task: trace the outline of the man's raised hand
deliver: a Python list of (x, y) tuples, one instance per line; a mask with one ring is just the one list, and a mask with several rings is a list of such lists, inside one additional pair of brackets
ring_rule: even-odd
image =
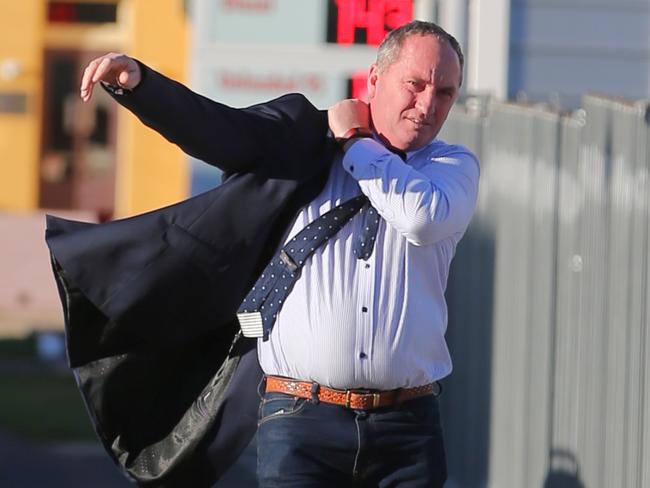
[(330, 107), (328, 111), (328, 122), (334, 136), (337, 138), (343, 137), (350, 129), (358, 128), (368, 132), (370, 131), (370, 114), (368, 104), (358, 99), (345, 99)]
[(123, 54), (109, 53), (91, 61), (85, 69), (81, 83), (80, 90), (80, 96), (84, 102), (89, 100), (92, 95), (93, 89), (96, 83), (101, 81), (127, 89), (133, 89), (141, 82), (141, 71), (137, 62), (133, 59)]

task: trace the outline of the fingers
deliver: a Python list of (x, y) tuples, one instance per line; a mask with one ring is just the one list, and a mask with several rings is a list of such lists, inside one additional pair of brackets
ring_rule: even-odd
[(104, 78), (108, 73), (111, 68), (111, 65), (113, 61), (112, 59), (105, 57), (99, 63), (91, 79), (93, 84), (99, 81), (104, 79)]
[(97, 81), (95, 75), (101, 63), (113, 53), (109, 53), (109, 54), (93, 60), (88, 64), (84, 71), (80, 87), (80, 95), (83, 101), (87, 101), (92, 95), (94, 85)]
[(83, 101), (89, 100), (92, 95), (94, 87), (98, 81), (102, 81), (114, 84), (120, 84), (127, 88), (133, 88), (140, 80), (139, 68), (136, 62), (132, 59), (122, 54), (109, 53), (101, 57), (92, 60), (85, 69), (82, 78), (80, 88), (80, 95)]
[(328, 110), (328, 119), (329, 125), (335, 137), (340, 137), (350, 129), (355, 128), (369, 128), (369, 111), (368, 106), (365, 102), (355, 99), (347, 99), (337, 103)]

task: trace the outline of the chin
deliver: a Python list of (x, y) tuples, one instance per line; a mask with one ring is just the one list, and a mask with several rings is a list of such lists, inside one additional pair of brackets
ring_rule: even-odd
[(418, 149), (423, 147), (433, 140), (433, 136), (429, 137), (429, 134), (426, 135), (420, 132), (418, 132), (413, 134), (409, 134), (409, 137), (404, 137), (402, 140), (402, 145), (401, 149), (405, 151), (410, 151)]

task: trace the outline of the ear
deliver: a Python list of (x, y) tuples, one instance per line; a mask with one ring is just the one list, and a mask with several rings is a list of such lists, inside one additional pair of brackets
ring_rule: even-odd
[(376, 89), (378, 78), (378, 69), (376, 64), (372, 64), (370, 68), (369, 73), (367, 80), (367, 87), (368, 99), (371, 100), (375, 97)]

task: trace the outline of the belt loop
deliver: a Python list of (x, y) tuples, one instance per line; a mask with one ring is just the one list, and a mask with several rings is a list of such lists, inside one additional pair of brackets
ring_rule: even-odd
[(311, 402), (315, 404), (316, 405), (320, 403), (320, 401), (318, 397), (319, 389), (320, 391), (320, 386), (318, 383), (314, 382), (311, 386)]
[(266, 375), (262, 375), (262, 377), (257, 387), (257, 392), (260, 399), (263, 400), (264, 398), (265, 393), (266, 389), (266, 383), (267, 377)]

